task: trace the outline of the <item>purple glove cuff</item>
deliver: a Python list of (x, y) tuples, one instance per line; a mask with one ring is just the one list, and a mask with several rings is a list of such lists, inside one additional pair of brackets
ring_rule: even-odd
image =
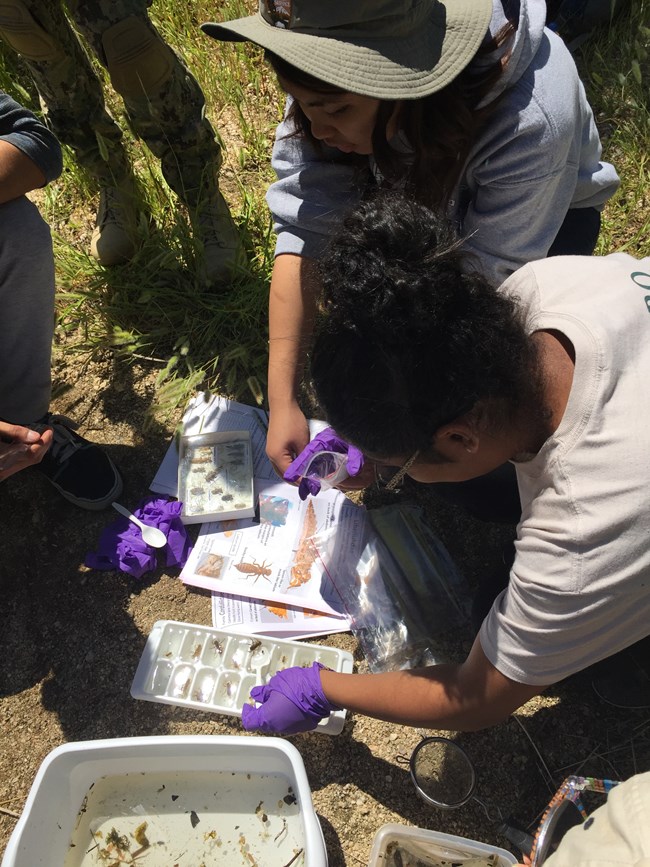
[(272, 677), (268, 684), (255, 687), (251, 690), (250, 696), (261, 705), (257, 708), (245, 704), (242, 713), (242, 722), (246, 730), (258, 729), (270, 733), (296, 733), (313, 729), (321, 719), (328, 717), (331, 711), (341, 709), (326, 698), (321, 685), (320, 672), (324, 666), (318, 662), (307, 668), (293, 667), (279, 672)]
[(290, 673), (295, 669), (288, 669), (280, 672), (276, 675), (283, 683), (284, 688), (281, 690), (285, 696), (289, 697), (302, 709), (318, 715), (319, 719), (329, 716), (331, 711), (341, 709), (329, 702), (324, 693), (322, 687), (320, 672), (325, 666), (318, 662), (314, 662), (311, 667), (298, 669), (304, 673), (304, 679), (295, 677)]

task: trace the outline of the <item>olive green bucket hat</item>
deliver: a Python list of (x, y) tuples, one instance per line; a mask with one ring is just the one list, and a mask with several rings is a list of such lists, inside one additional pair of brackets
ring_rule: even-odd
[(349, 92), (387, 100), (420, 98), (444, 88), (469, 64), (486, 36), (492, 13), (492, 0), (328, 0), (260, 0), (258, 14), (222, 23), (205, 23), (201, 29), (214, 39), (228, 41), (250, 41), (272, 52), (307, 74)]

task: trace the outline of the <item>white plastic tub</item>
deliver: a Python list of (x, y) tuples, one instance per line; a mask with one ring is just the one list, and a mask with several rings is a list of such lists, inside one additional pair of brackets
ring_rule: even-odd
[(439, 832), (394, 823), (390, 823), (381, 827), (375, 836), (369, 862), (369, 867), (394, 867), (398, 864), (409, 863), (403, 858), (397, 861), (393, 853), (402, 846), (409, 853), (414, 852), (424, 865), (430, 857), (432, 866), (440, 861), (461, 863), (492, 855), (496, 856), (495, 867), (507, 867), (518, 863), (517, 859), (506, 850), (480, 842)]
[[(106, 851), (110, 842), (119, 839), (127, 863), (149, 867), (198, 867), (202, 864), (235, 867), (283, 867), (295, 857), (291, 867), (327, 867), (327, 856), (320, 824), (313, 808), (310, 790), (301, 756), (293, 745), (279, 738), (232, 736), (173, 736), (101, 740), (66, 744), (52, 751), (42, 763), (2, 861), (2, 867), (78, 867), (116, 862)], [(145, 842), (144, 850), (130, 862)]]

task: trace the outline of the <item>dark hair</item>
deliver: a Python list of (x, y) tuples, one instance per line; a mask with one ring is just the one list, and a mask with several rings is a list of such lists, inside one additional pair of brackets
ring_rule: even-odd
[[(401, 101), (396, 125), (405, 135), (416, 156), (401, 153), (392, 148), (387, 139), (387, 127), (395, 108), (395, 101), (381, 101), (372, 137), (373, 155), (382, 174), (388, 183), (403, 182), (403, 189), (416, 200), (431, 207), (444, 208), (449, 200), (474, 142), (498, 103), (497, 98), (484, 107), (480, 105), (501, 74), (507, 59), (507, 53), (495, 61), (488, 58), (494, 53), (503, 54), (504, 47), (515, 31), (515, 24), (508, 23), (490, 40), (480, 48), (472, 62), (447, 86), (434, 94), (418, 99)], [(321, 94), (341, 94), (347, 91), (313, 77), (268, 50), (265, 55), (279, 77)], [(295, 101), (288, 116), (295, 126), (296, 134), (305, 136), (318, 145), (312, 135), (309, 121)]]
[(472, 267), (445, 219), (404, 195), (383, 191), (364, 201), (347, 216), (320, 264), (320, 278), (323, 289), (323, 311), (311, 357), (311, 371), (317, 399), (336, 432), (375, 457), (407, 456), (419, 448), (426, 460), (434, 433), (444, 424), (474, 409), (478, 424), (496, 427), (513, 419), (523, 406), (538, 405), (536, 344), (528, 338), (518, 301), (502, 294)]

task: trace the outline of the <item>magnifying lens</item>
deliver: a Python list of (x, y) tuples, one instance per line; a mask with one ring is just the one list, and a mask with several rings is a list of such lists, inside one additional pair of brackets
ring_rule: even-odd
[(473, 764), (462, 747), (446, 738), (440, 737), (429, 737), (424, 739), (416, 746), (409, 760), (410, 774), (417, 793), (424, 801), (433, 806), (444, 809), (458, 809), (473, 800), (481, 806), (490, 821), (502, 820), (501, 810), (493, 808), (497, 815), (496, 819), (492, 814), (490, 808), (475, 795), (476, 783), (476, 774)]
[(499, 823), (498, 831), (523, 852), (530, 852), (531, 867), (540, 867), (549, 855), (555, 851), (567, 831), (572, 827), (583, 822), (587, 815), (580, 798), (580, 793), (587, 790), (606, 793), (618, 782), (571, 776), (566, 779), (547, 807), (534, 837), (508, 820), (504, 821), (501, 810), (497, 807), (489, 807), (475, 795), (476, 777), (474, 766), (465, 751), (456, 743), (444, 737), (426, 737), (416, 746), (409, 760), (404, 757), (397, 757), (404, 763), (408, 762), (413, 783), (418, 794), (427, 804), (443, 809), (457, 809), (473, 800), (482, 807), (489, 821)]

